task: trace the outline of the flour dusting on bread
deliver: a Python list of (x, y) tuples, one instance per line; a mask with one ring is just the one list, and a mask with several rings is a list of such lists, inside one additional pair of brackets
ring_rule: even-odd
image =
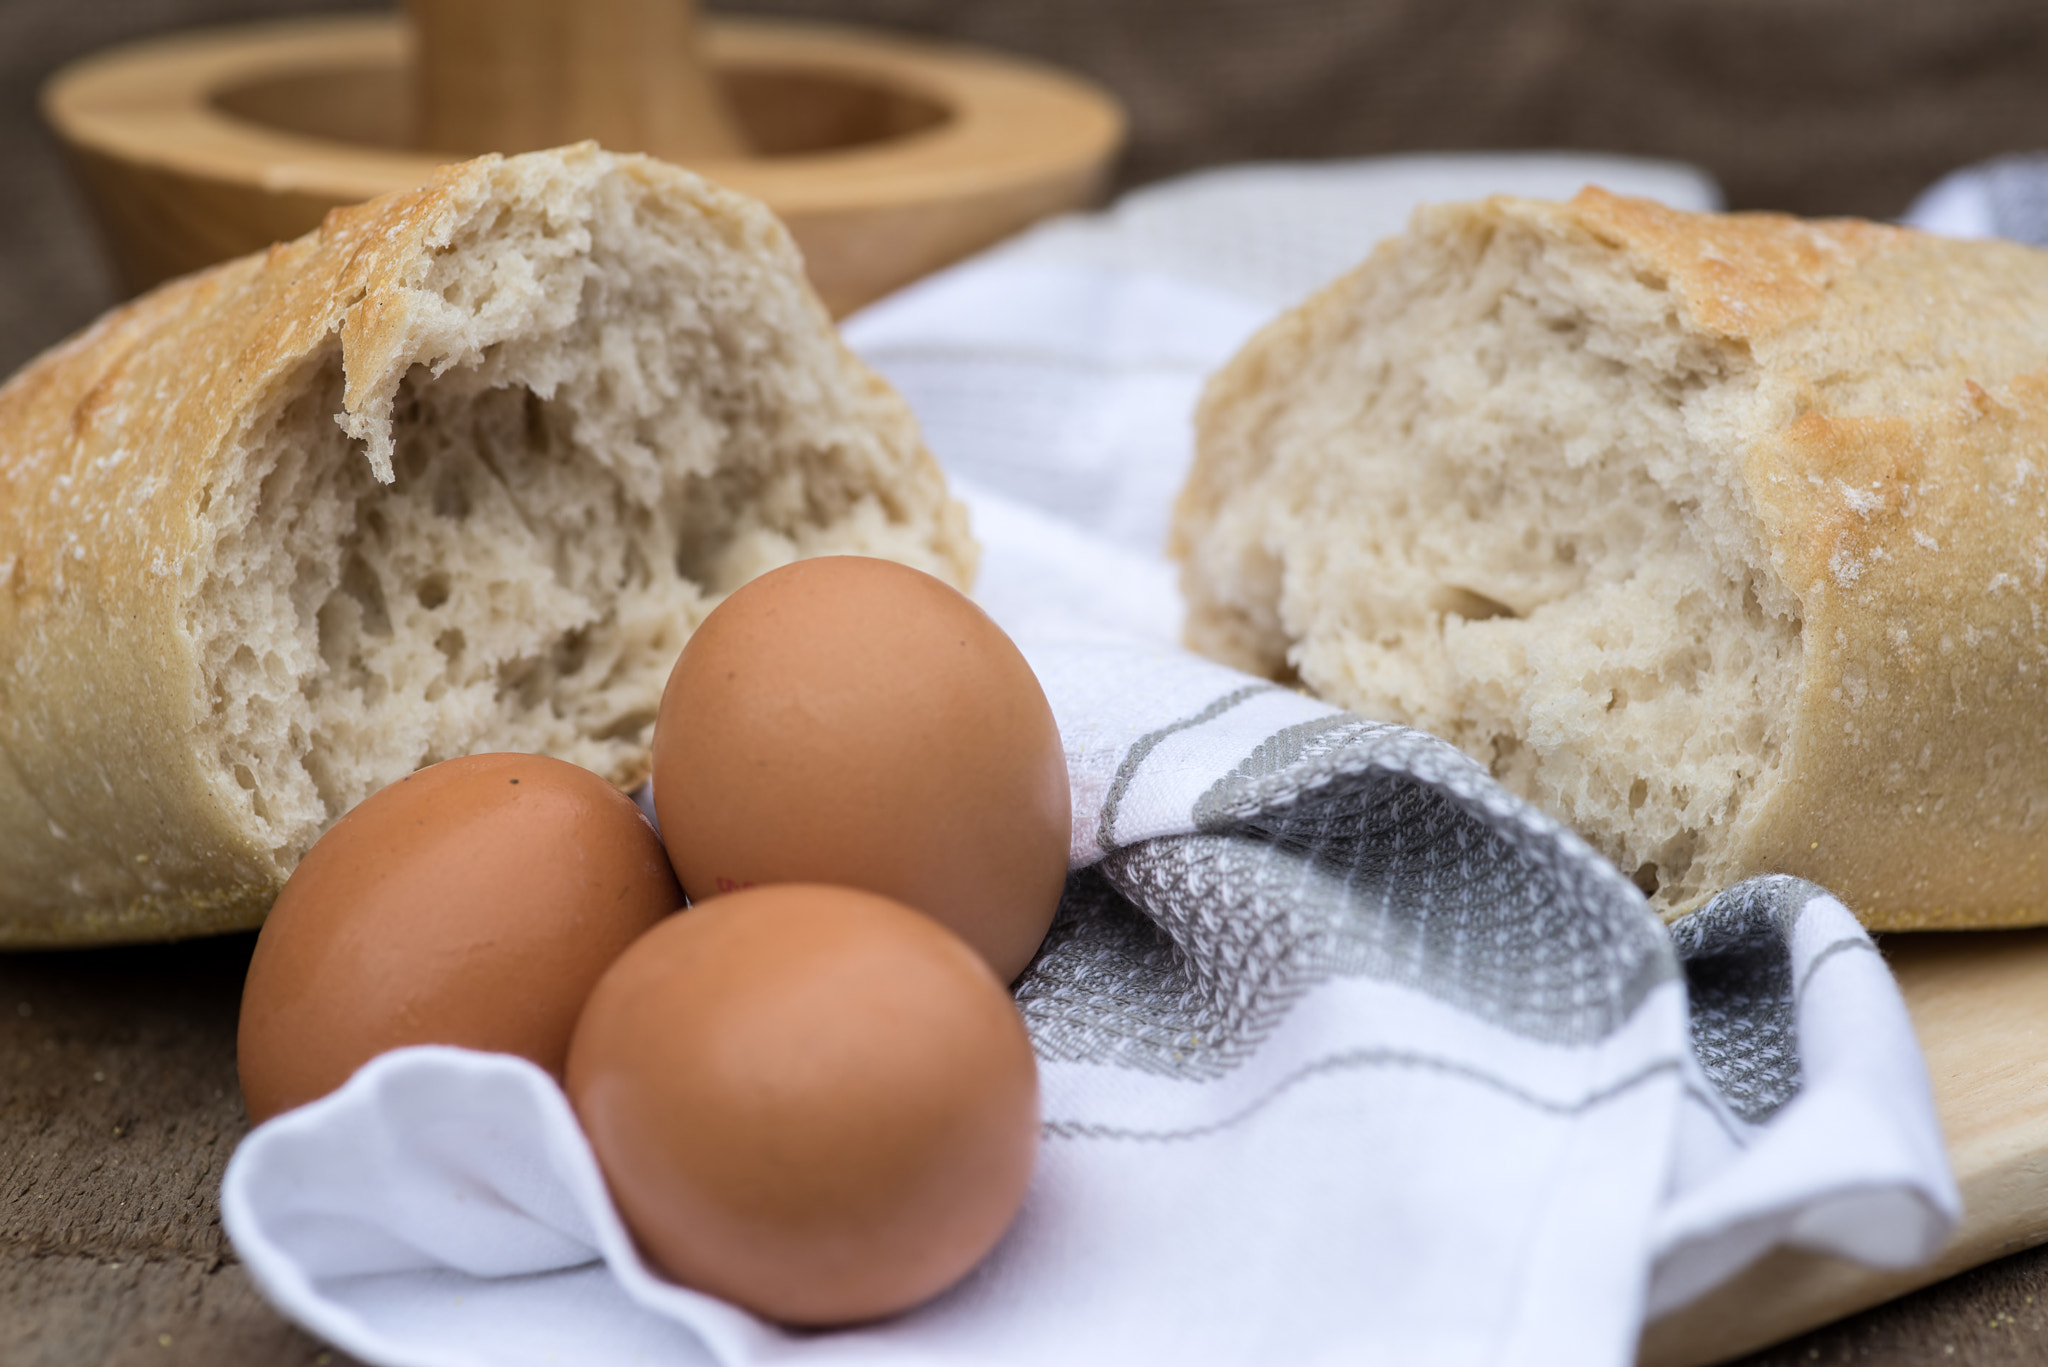
[[(252, 924), (302, 851), (356, 801), (424, 764), (485, 749), (550, 753), (627, 784), (644, 777), (652, 723), (669, 667), (697, 622), (730, 590), (761, 571), (806, 555), (861, 552), (901, 560), (966, 587), (976, 553), (902, 400), (846, 351), (807, 283), (787, 233), (763, 208), (672, 167), (584, 147), (452, 167), (426, 189), (335, 214), (318, 234), (160, 291), (106, 329), (126, 351), (87, 338), (46, 358), (11, 386), (16, 422), (14, 470), (135, 512), (118, 548), (81, 520), (69, 532), (94, 543), (78, 566), (54, 547), (40, 657), (11, 642), (17, 700), (88, 652), (53, 626), (71, 620), (135, 642), (113, 666), (113, 724), (154, 733), (129, 764), (87, 719), (63, 714), (72, 764), (142, 788), (137, 804), (172, 809), (174, 836), (150, 835), (153, 811), (132, 814), (32, 750), (57, 727), (14, 726), (11, 771), (0, 765), (0, 834), (11, 805), (87, 832), (98, 850), (53, 844), (43, 874), (24, 850), (0, 874), (0, 941), (65, 942)], [(149, 453), (132, 473), (163, 487), (91, 485), (106, 445)], [(108, 431), (83, 427), (59, 408), (105, 400)], [(135, 590), (134, 624), (98, 621)], [(152, 567), (129, 587), (119, 562), (132, 555)], [(40, 529), (17, 529), (36, 560)]]
[[(1952, 781), (1910, 731), (1954, 723), (1939, 690), (1902, 678), (1892, 637), (1936, 640), (1929, 599), (1964, 590), (1970, 571), (1915, 559), (1961, 535), (1966, 560), (2019, 573), (2019, 528), (2041, 502), (1975, 515), (1952, 501), (1990, 463), (2026, 458), (1953, 441), (1970, 388), (1999, 390), (2008, 415), (2037, 404), (2008, 383), (2048, 364), (2048, 311), (2029, 319), (2010, 297), (2048, 304), (2048, 257), (2015, 249), (1970, 250), (1867, 224), (1684, 214), (1591, 191), (1569, 206), (1510, 200), (1429, 209), (1359, 269), (1269, 328), (1211, 382), (1198, 418), (1199, 456), (1176, 516), (1191, 645), (1245, 669), (1298, 682), (1353, 710), (1440, 733), (1486, 763), (1505, 784), (1579, 828), (1668, 913), (1688, 908), (1742, 874), (1770, 869), (1821, 874), (1883, 920), (1870, 845), (1926, 842), (1930, 800), (1970, 830)], [(2048, 752), (2022, 715), (2001, 702), (1961, 744), (1986, 746), (2015, 847), (2027, 831), (2024, 798), (2048, 793)], [(1951, 919), (2048, 915), (2040, 872), (1947, 880), (1922, 870), (1906, 879)], [(2017, 662), (2048, 650), (2038, 624), (2006, 613), (1998, 637)], [(1993, 662), (1977, 660), (1959, 698), (2008, 691)], [(1825, 803), (1865, 816), (1854, 848), (1838, 839)], [(1895, 456), (1868, 455), (1863, 437), (1891, 424)]]

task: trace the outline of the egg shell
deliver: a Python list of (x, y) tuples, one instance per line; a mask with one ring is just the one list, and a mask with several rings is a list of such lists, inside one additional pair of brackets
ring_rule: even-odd
[(663, 836), (683, 886), (696, 901), (745, 887), (784, 882), (816, 882), (863, 888), (906, 903), (940, 920), (981, 952), (1005, 983), (1021, 974), (1045, 936), (1063, 889), (1072, 834), (1068, 777), (1056, 720), (1034, 673), (1009, 637), (967, 597), (930, 575), (892, 562), (863, 557), (823, 557), (796, 562), (748, 582), (711, 612), (688, 641), (665, 689), (655, 728), (653, 789)]
[(709, 900), (658, 926), (617, 961), (594, 991), (572, 1044), (566, 1086), (624, 1219), (651, 1262), (675, 1280), (788, 1324), (816, 1326), (862, 1322), (910, 1308), (951, 1285), (989, 1251), (1011, 1221), (1029, 1184), (1039, 1130), (1036, 1062), (1014, 1002), (974, 951), (928, 918), (885, 898), (844, 888), (781, 884)]
[(596, 774), (559, 760), (533, 755), (487, 754), (438, 763), (384, 788), (357, 806), (316, 843), (293, 873), (260, 932), (244, 986), (237, 1043), (238, 1067), (249, 1115), (257, 1122), (331, 1092), (373, 1056), (393, 1048), (432, 1042), (521, 1055), (560, 1076), (576, 1020), (592, 987), (622, 950), (683, 900), (658, 838), (632, 801)]

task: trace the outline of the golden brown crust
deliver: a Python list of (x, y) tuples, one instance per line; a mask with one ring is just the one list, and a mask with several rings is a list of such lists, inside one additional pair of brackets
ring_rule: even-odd
[(1841, 892), (1866, 923), (1881, 930), (2048, 924), (2048, 657), (2043, 572), (2048, 563), (2048, 396), (2039, 377), (2014, 377), (2000, 402), (1972, 383), (1945, 410), (1898, 417), (1830, 418), (1812, 412), (1752, 448), (1744, 470), (1786, 577), (1803, 605), (1806, 654), (1785, 771), (1748, 824), (1737, 860), (1745, 868), (1800, 874)]
[(230, 436), (240, 388), (268, 378), (234, 325), (259, 267), (246, 260), (175, 284), (130, 305), (23, 371), (0, 396), (0, 562), (8, 567), (0, 607), (0, 823), (8, 853), (0, 867), (0, 941), (17, 945), (123, 937), (124, 923), (157, 924), (178, 935), (248, 923), (269, 901), (271, 872), (217, 801), (207, 774), (181, 740), (195, 729), (204, 689), (182, 621), (181, 569), (193, 558), (199, 525), (192, 511), (214, 456)]
[[(1960, 243), (1860, 221), (1813, 222), (1766, 214), (1694, 215), (1589, 189), (1566, 205), (1503, 199), (1431, 212), (1428, 230), (1449, 239), (1508, 230), (1603, 244), (1631, 274), (1667, 289), (1685, 334), (1739, 349), (1757, 384), (1729, 425), (1711, 433), (1712, 479), (1735, 481), (1780, 586), (1798, 604), (1803, 658), (1779, 772), (1719, 837), (1721, 882), (1762, 871), (1804, 875), (1832, 889), (1876, 929), (2048, 924), (2048, 320), (2048, 254), (2001, 243)], [(1238, 494), (1258, 477), (1273, 445), (1261, 435), (1313, 384), (1360, 384), (1341, 359), (1371, 296), (1408, 265), (1391, 244), (1257, 337), (1211, 381), (1197, 420), (1201, 451), (1177, 510), (1174, 540), (1190, 605), (1189, 644), (1240, 666), (1275, 673), (1292, 645), (1278, 610), (1284, 553)]]
[(1779, 427), (1761, 422), (1738, 461), (1777, 573), (1801, 604), (1805, 661), (1780, 778), (1744, 819), (1733, 869), (1798, 874), (1837, 891), (1873, 929), (1929, 929), (2048, 924), (2048, 625), (2041, 610), (2048, 601), (2048, 315), (2011, 317), (2015, 296), (2048, 304), (2048, 256), (2003, 244), (1956, 243), (1858, 221), (1815, 223), (1773, 215), (1690, 216), (1589, 190), (1571, 204), (1586, 225), (1656, 264), (1701, 329), (1749, 342), (1797, 413)]
[(1900, 230), (1857, 220), (1814, 221), (1767, 213), (1705, 215), (1674, 210), (1650, 201), (1617, 196), (1590, 186), (1560, 210), (1562, 221), (1632, 255), (1684, 300), (1698, 329), (1727, 338), (1753, 341), (1821, 310), (1832, 282), (1850, 272), (1871, 255), (1908, 236)]
[[(256, 925), (288, 873), (292, 852), (273, 849), (244, 815), (250, 803), (201, 738), (211, 701), (189, 619), (207, 534), (202, 517), (231, 454), (313, 368), (342, 355), (346, 385), (344, 425), (389, 480), (388, 409), (426, 327), (417, 286), (452, 234), (516, 177), (544, 177), (601, 158), (610, 173), (654, 185), (728, 242), (800, 281), (802, 265), (785, 231), (764, 209), (674, 168), (640, 158), (610, 158), (589, 146), (524, 159), (486, 158), (445, 169), (423, 188), (332, 213), (314, 234), (159, 288), (36, 360), (0, 390), (0, 947), (178, 937)], [(845, 382), (878, 451), (923, 450), (904, 405), (863, 370)], [(962, 582), (971, 577), (973, 552), (958, 507), (946, 506), (934, 547)], [(831, 331), (822, 305), (814, 308), (819, 331)]]

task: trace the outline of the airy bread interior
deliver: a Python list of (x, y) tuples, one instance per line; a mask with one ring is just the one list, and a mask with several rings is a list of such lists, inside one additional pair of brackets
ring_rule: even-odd
[(353, 803), (421, 765), (486, 748), (548, 752), (627, 783), (640, 778), (665, 677), (685, 638), (723, 594), (758, 572), (801, 556), (842, 551), (890, 556), (960, 584), (972, 570), (962, 515), (947, 499), (900, 404), (847, 357), (796, 277), (793, 254), (764, 264), (732, 230), (671, 209), (628, 178), (514, 187), (472, 213), (408, 292), (414, 323), (393, 398), (345, 414), (342, 340), (310, 362), (245, 433), (203, 511), (212, 552), (186, 568), (190, 630), (203, 658), (205, 731), (226, 791), (237, 796), (286, 867)]
[(1220, 511), (1183, 505), (1181, 537), (1194, 646), (1304, 685), (1352, 710), (1439, 733), (1488, 765), (1502, 782), (1583, 832), (1668, 913), (1714, 891), (1715, 870), (1700, 858), (1703, 834), (1738, 825), (1746, 795), (1767, 786), (1779, 762), (1802, 653), (1800, 606), (1772, 572), (1728, 451), (1759, 386), (1747, 348), (1688, 328), (1664, 282), (1629, 272), (1600, 244), (1511, 225), (1489, 230), (1425, 211), (1408, 235), (1346, 283), (1341, 336), (1319, 338), (1292, 374), (1227, 372), (1210, 391), (1202, 418), (1205, 461), (1252, 470), (1254, 444), (1271, 459)]

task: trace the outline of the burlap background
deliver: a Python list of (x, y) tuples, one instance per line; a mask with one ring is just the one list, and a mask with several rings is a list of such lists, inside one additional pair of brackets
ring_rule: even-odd
[[(1685, 158), (1713, 170), (1736, 206), (1892, 216), (1941, 171), (2003, 151), (2048, 147), (2048, 6), (2027, 0), (1063, 0), (712, 0), (712, 7), (874, 24), (1037, 54), (1091, 74), (1118, 91), (1134, 117), (1122, 184), (1223, 161), (1455, 148), (1576, 147)], [(245, 1125), (232, 1067), (235, 1009), (249, 938), (181, 946), (78, 954), (0, 956), (0, 1364), (293, 1364), (343, 1360), (280, 1321), (258, 1298), (221, 1234), (214, 1200), (221, 1169)], [(0, 373), (79, 327), (114, 298), (92, 229), (33, 110), (39, 81), (63, 61), (125, 38), (201, 23), (319, 9), (379, 7), (319, 0), (0, 0)], [(2023, 1254), (1752, 1359), (1753, 1364), (2048, 1362), (2048, 1254)]]

